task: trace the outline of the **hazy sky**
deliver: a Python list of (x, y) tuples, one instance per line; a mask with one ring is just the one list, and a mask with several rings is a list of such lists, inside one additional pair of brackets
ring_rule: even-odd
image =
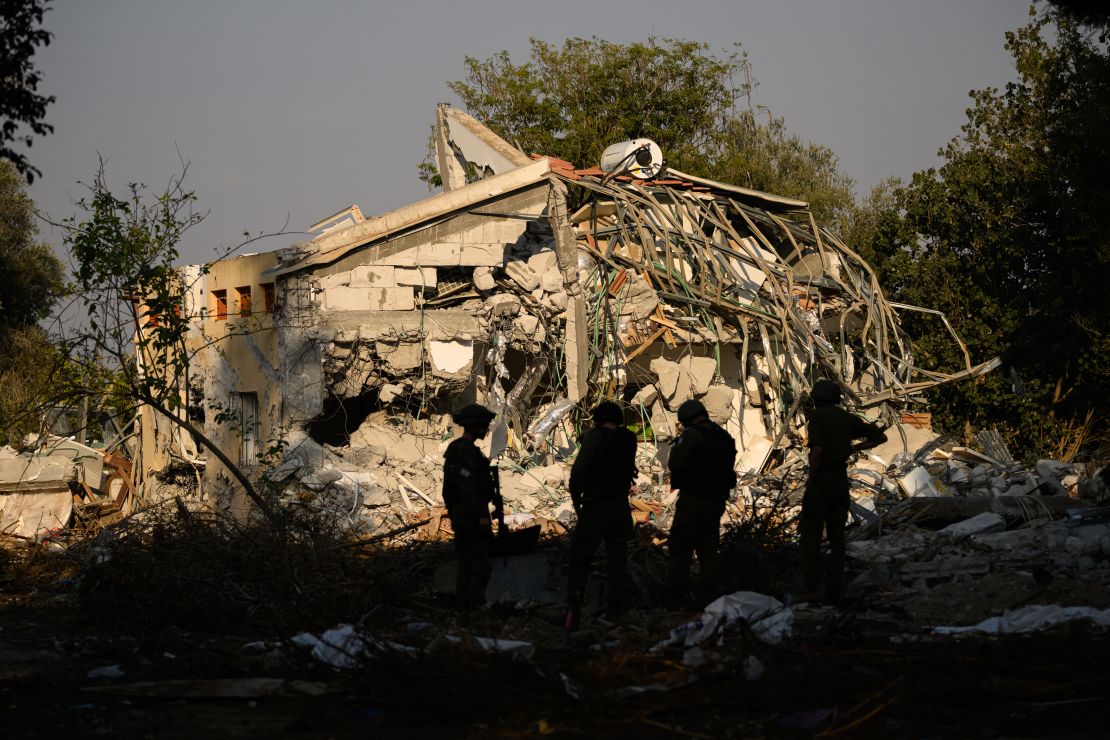
[[(802, 137), (830, 146), (862, 193), (890, 174), (904, 177), (937, 163), (936, 150), (959, 131), (971, 88), (1002, 85), (1014, 76), (1003, 33), (1026, 23), (1029, 5), (1019, 0), (658, 1), (648, 0), (534, 2), (530, 0), (356, 2), (352, 0), (56, 0), (45, 24), (55, 39), (35, 57), (45, 79), (40, 91), (58, 97), (47, 116), (56, 133), (37, 140), (29, 155), (43, 174), (30, 189), (33, 198), (53, 219), (69, 215), (101, 156), (106, 159), (109, 184), (121, 189), (132, 180), (161, 187), (178, 167), (178, 149), (191, 164), (188, 182), (211, 215), (187, 237), (182, 252), (188, 262), (204, 261), (219, 244), (237, 244), (244, 230), (299, 229), (355, 202), (368, 214), (377, 214), (429, 195), (416, 175), (437, 101), (457, 102), (444, 83), (462, 77), (464, 56), (486, 57), (504, 49), (519, 63), (526, 58), (529, 36), (556, 43), (575, 35), (625, 43), (657, 36), (703, 41), (722, 51), (738, 41), (749, 52), (759, 86), (757, 98)], [(263, 248), (276, 248), (297, 239), (288, 236)]]

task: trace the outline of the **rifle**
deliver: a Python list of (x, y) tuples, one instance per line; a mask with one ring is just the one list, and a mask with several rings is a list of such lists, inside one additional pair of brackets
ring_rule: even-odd
[(508, 533), (505, 522), (504, 509), (504, 504), (501, 492), (499, 470), (497, 463), (490, 464), (490, 474), (492, 485), (492, 502), (494, 506), (494, 515), (498, 525), (497, 538), (501, 547), (503, 559), (503, 564), (507, 565), (507, 549), (505, 546)]

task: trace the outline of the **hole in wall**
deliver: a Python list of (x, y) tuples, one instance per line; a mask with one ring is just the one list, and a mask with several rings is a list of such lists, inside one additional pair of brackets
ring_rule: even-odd
[(379, 409), (378, 389), (373, 389), (354, 397), (342, 398), (330, 393), (325, 397), (321, 413), (306, 423), (305, 430), (311, 439), (320, 444), (327, 444), (333, 446), (346, 446), (350, 444), (350, 436), (365, 420), (371, 413)]

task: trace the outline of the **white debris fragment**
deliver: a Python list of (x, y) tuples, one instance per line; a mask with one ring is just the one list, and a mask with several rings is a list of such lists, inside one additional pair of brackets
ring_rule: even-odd
[(689, 664), (695, 664), (704, 659), (699, 648), (709, 642), (719, 644), (726, 630), (741, 620), (745, 620), (753, 632), (761, 641), (776, 645), (791, 634), (794, 618), (793, 611), (771, 596), (748, 591), (739, 591), (719, 598), (707, 606), (699, 619), (672, 629), (669, 637), (651, 648), (656, 651), (669, 646), (682, 646), (686, 652), (685, 658)]
[(523, 641), (470, 636), (462, 637), (449, 634), (445, 636), (446, 640), (454, 644), (474, 644), (486, 652), (498, 652), (524, 659), (531, 659), (535, 653), (535, 644)]
[(1005, 518), (1000, 514), (992, 512), (984, 512), (968, 519), (942, 528), (939, 533), (954, 538), (965, 537), (978, 534), (1003, 531), (1006, 526)]
[(934, 626), (933, 631), (938, 634), (982, 633), (987, 634), (1013, 634), (1039, 631), (1061, 624), (1074, 621), (1089, 621), (1100, 627), (1110, 627), (1110, 609), (1102, 610), (1082, 606), (1074, 607), (1062, 607), (1058, 605), (1031, 605), (1015, 610), (1009, 610), (999, 617), (992, 617), (971, 626)]

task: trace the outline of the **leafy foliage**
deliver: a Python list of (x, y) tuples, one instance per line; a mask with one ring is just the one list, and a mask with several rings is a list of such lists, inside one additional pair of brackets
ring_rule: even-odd
[[(898, 210), (889, 209), (877, 219), (864, 255), (875, 257), (886, 286), (898, 299), (945, 310), (978, 359), (1000, 355), (1013, 373), (996, 373), (975, 383), (947, 386), (935, 392), (935, 406), (940, 423), (957, 432), (963, 424), (1003, 427), (1018, 450), (1044, 454), (1081, 428), (1091, 414), (1093, 434), (1106, 434), (1105, 398), (1110, 390), (1110, 362), (1105, 350), (1110, 339), (1110, 210), (1105, 174), (1110, 166), (1110, 53), (1105, 29), (1097, 37), (1068, 17), (1049, 12), (1006, 37), (1020, 79), (1001, 90), (990, 88), (975, 92), (962, 133), (941, 152), (947, 161), (940, 168), (918, 172), (897, 197)], [(936, 324), (912, 327), (926, 337), (919, 345), (922, 367), (935, 368), (962, 361)], [(910, 324), (930, 320), (911, 317)]]
[[(77, 204), (83, 213), (64, 221), (65, 243), (75, 263), (75, 288), (85, 315), (85, 327), (69, 336), (65, 349), (70, 358), (82, 358), (91, 376), (100, 368), (109, 367), (106, 393), (114, 403), (144, 406), (188, 431), (227, 468), (266, 517), (276, 524), (277, 516), (237, 464), (188, 419), (183, 406), (192, 359), (198, 349), (185, 343), (190, 330), (189, 301), (190, 286), (185, 273), (175, 267), (179, 243), (186, 231), (202, 221), (205, 214), (195, 211), (196, 195), (184, 186), (187, 165), (171, 179), (163, 193), (153, 194), (142, 184), (132, 182), (123, 196), (116, 195), (106, 183), (102, 164), (86, 194)], [(73, 391), (88, 395), (104, 392), (102, 383)]]
[[(487, 59), (465, 58), (466, 79), (448, 84), (470, 113), (525, 152), (550, 155), (587, 167), (597, 163), (608, 144), (639, 137), (651, 138), (661, 146), (669, 166), (695, 174), (811, 200), (817, 218), (830, 219), (840, 215), (853, 201), (851, 180), (839, 172), (837, 158), (829, 148), (806, 142), (788, 132), (783, 121), (751, 103), (756, 86), (746, 54), (739, 49), (718, 57), (705, 44), (682, 40), (649, 38), (646, 43), (616, 44), (599, 39), (572, 38), (559, 47), (532, 38), (530, 60), (516, 65), (505, 50)], [(422, 179), (437, 184), (435, 166), (427, 160), (419, 166)]]
[(57, 299), (65, 293), (64, 267), (49, 245), (36, 240), (38, 230), (35, 221), (35, 205), (26, 193), (23, 181), (12, 163), (0, 160), (0, 333), (10, 329), (31, 325), (49, 315)]
[(35, 206), (26, 193), (23, 180), (12, 163), (0, 160), (0, 445), (18, 441), (26, 434), (36, 430), (39, 422), (27, 409), (37, 406), (48, 392), (56, 370), (63, 364), (63, 360), (37, 322), (46, 317), (66, 291), (64, 267), (49, 245), (36, 240)]
[(29, 182), (41, 172), (31, 165), (25, 154), (12, 148), (11, 143), (20, 142), (30, 147), (34, 137), (51, 133), (54, 127), (43, 121), (48, 106), (54, 102), (54, 97), (40, 95), (37, 91), (42, 77), (33, 65), (32, 58), (37, 48), (49, 45), (52, 35), (41, 28), (44, 16), (49, 9), (50, 0), (3, 0), (0, 4), (0, 128), (0, 159), (8, 159)]
[(711, 178), (751, 188), (807, 201), (815, 217), (838, 231), (846, 227), (855, 202), (852, 179), (839, 171), (839, 159), (832, 150), (822, 145), (804, 141), (796, 135), (789, 133), (782, 118), (766, 115), (766, 124), (760, 122), (764, 117), (754, 109), (738, 111), (725, 122), (719, 151), (700, 168)]

